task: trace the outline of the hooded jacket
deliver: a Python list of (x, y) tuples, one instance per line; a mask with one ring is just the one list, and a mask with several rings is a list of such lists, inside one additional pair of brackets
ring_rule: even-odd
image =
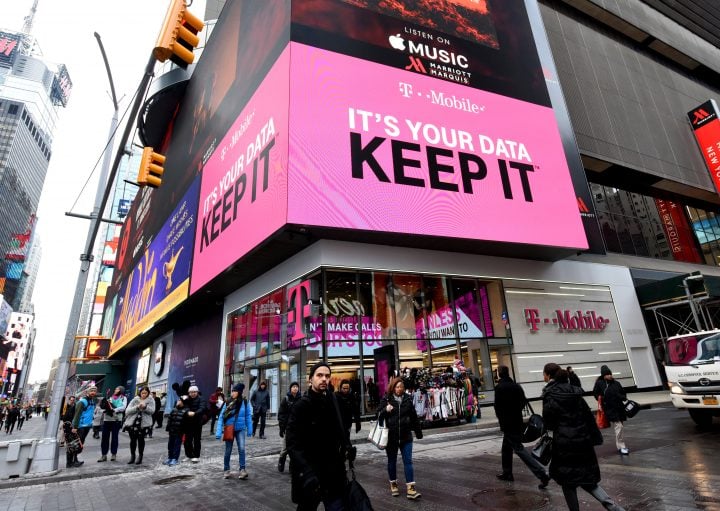
[(269, 392), (267, 387), (263, 390), (259, 388), (253, 393), (250, 401), (254, 412), (255, 413), (260, 415), (265, 413), (269, 410), (270, 402)]

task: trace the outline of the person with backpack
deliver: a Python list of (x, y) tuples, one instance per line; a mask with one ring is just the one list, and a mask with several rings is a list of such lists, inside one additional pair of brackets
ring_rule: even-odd
[(292, 408), (301, 398), (300, 388), (298, 382), (292, 382), (290, 385), (289, 391), (283, 399), (280, 405), (278, 413), (279, 430), (279, 434), (283, 441), (283, 445), (278, 462), (278, 472), (284, 472), (287, 455), (288, 454), (285, 434), (290, 413)]
[[(93, 385), (87, 388), (86, 395), (77, 401), (75, 408), (75, 412), (72, 424), (71, 433), (78, 435), (83, 446), (87, 436), (92, 426), (96, 403), (97, 387)], [(74, 455), (74, 467), (80, 467), (84, 462), (77, 459), (77, 454)]]
[[(230, 467), (230, 460), (233, 448), (233, 444), (237, 443), (239, 456), (239, 470), (238, 479), (243, 480), (249, 478), (246, 469), (246, 453), (245, 446), (247, 436), (252, 436), (253, 429), (251, 405), (241, 396), (245, 387), (243, 383), (238, 383), (232, 387), (229, 401), (225, 403), (220, 411), (217, 423), (216, 439), (225, 439), (224, 470), (224, 478), (228, 480), (231, 476)], [(229, 441), (224, 436), (224, 427), (233, 425), (233, 437)]]
[(613, 378), (612, 372), (607, 365), (603, 365), (594, 386), (593, 393), (595, 399), (599, 401), (602, 398), (601, 406), (608, 420), (614, 429), (616, 442), (616, 447), (620, 455), (629, 455), (629, 450), (624, 441), (623, 433), (624, 427), (623, 422), (627, 420), (627, 416), (624, 403), (627, 398), (626, 394), (621, 384)]

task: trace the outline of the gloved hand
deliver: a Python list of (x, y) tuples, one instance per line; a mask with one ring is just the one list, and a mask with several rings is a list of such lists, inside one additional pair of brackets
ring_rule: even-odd
[(282, 439), (285, 435), (285, 429), (283, 428), (282, 427), (279, 431), (279, 435)]
[(348, 446), (346, 450), (346, 459), (351, 462), (352, 462), (356, 459), (357, 453), (357, 448), (354, 446)]
[(418, 440), (423, 438), (423, 434), (422, 430), (417, 430), (415, 434), (416, 435), (416, 439), (418, 439)]
[(361, 429), (361, 425), (359, 422), (357, 423), (356, 424), (355, 432), (358, 433)]

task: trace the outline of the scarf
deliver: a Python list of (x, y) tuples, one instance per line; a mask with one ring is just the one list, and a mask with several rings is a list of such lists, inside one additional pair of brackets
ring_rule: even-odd
[(224, 422), (226, 423), (231, 416), (239, 414), (240, 409), (242, 405), (245, 401), (245, 399), (240, 397), (237, 399), (232, 399), (226, 403), (226, 407), (225, 411), (223, 415)]

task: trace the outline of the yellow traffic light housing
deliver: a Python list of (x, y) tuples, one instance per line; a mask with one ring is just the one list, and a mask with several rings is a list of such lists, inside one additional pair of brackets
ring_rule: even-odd
[(154, 152), (152, 147), (145, 147), (142, 154), (140, 165), (137, 177), (137, 183), (141, 186), (149, 186), (153, 188), (156, 188), (160, 186), (162, 182), (162, 176), (164, 172), (163, 166), (165, 161), (165, 156)]
[(198, 33), (204, 28), (204, 22), (188, 11), (185, 0), (172, 0), (152, 55), (159, 61), (164, 63), (168, 58), (180, 67), (185, 68), (194, 61), (193, 49), (197, 47), (199, 43)]

